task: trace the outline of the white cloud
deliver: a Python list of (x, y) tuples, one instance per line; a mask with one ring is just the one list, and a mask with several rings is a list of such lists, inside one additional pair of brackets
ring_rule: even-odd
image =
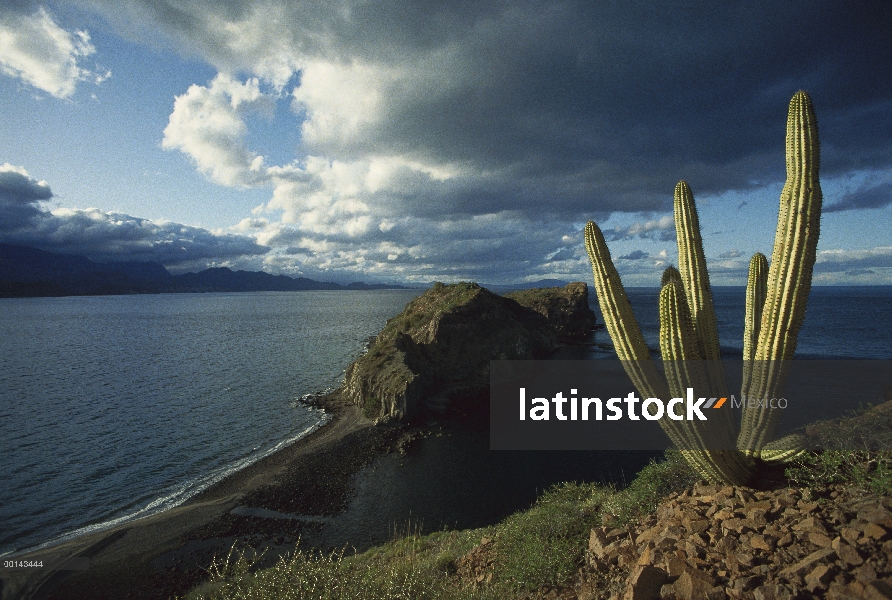
[(306, 112), (307, 117), (302, 126), (303, 139), (312, 146), (349, 146), (363, 134), (363, 129), (375, 123), (381, 116), (385, 94), (383, 88), (393, 82), (395, 75), (382, 68), (355, 62), (348, 65), (318, 61), (311, 61), (302, 68), (300, 85), (293, 90), (293, 109), (297, 112)]
[(58, 98), (70, 98), (74, 93), (79, 82), (89, 80), (100, 83), (110, 76), (110, 72), (95, 71), (83, 66), (83, 59), (94, 54), (96, 50), (86, 30), (68, 31), (59, 26), (47, 10), (42, 7), (35, 12), (28, 14), (21, 13), (9, 8), (0, 10), (0, 72), (19, 79)]
[(882, 246), (868, 249), (852, 250), (834, 249), (817, 251), (815, 271), (843, 271), (853, 269), (861, 269), (873, 267), (886, 268), (892, 268), (892, 246)]
[(675, 240), (675, 225), (673, 217), (667, 215), (658, 219), (654, 219), (642, 222), (636, 222), (627, 227), (617, 227), (603, 232), (607, 241), (614, 241), (638, 238), (643, 239), (654, 239), (662, 241)]
[(242, 83), (225, 74), (220, 74), (207, 86), (191, 85), (185, 94), (177, 97), (164, 134), (162, 146), (169, 149), (178, 149), (193, 159), (199, 171), (217, 183), (229, 186), (248, 186), (261, 184), (268, 181), (263, 157), (249, 150), (245, 141), (248, 131), (243, 115), (249, 111), (270, 112), (274, 106), (274, 99), (261, 91), (258, 79), (253, 77)]

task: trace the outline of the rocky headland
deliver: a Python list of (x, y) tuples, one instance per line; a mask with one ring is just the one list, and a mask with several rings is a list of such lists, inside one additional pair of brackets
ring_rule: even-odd
[(477, 399), (489, 389), (489, 361), (494, 360), (520, 360), (545, 358), (560, 344), (583, 339), (595, 327), (595, 316), (588, 304), (588, 290), (585, 283), (572, 283), (562, 288), (539, 288), (500, 296), (474, 283), (446, 285), (438, 283), (407, 305), (404, 311), (388, 321), (383, 329), (371, 343), (367, 352), (347, 368), (343, 389), (344, 398), (362, 408), (366, 416), (379, 422), (404, 421), (442, 410), (456, 400)]

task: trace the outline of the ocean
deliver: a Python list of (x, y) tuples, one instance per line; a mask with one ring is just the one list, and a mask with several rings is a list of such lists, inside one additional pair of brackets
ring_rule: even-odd
[[(324, 415), (296, 401), (303, 396), (338, 386), (346, 366), (364, 350), (367, 340), (423, 290), (227, 293), (12, 299), (0, 299), (0, 457), (0, 555), (36, 548), (176, 506), (213, 483), (324, 425)], [(892, 359), (892, 287), (814, 288), (799, 343), (799, 356), (818, 358)], [(740, 357), (744, 306), (744, 288), (714, 289), (723, 355)], [(657, 289), (632, 289), (628, 292), (648, 344), (657, 347)], [(608, 335), (601, 330), (592, 335), (591, 344), (563, 353), (560, 358), (612, 358)], [(592, 468), (582, 475), (620, 483), (634, 474), (611, 467)], [(488, 506), (487, 520), (517, 508)]]

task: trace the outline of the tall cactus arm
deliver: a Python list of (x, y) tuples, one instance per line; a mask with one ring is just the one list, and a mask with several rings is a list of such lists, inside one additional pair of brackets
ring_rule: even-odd
[(741, 396), (746, 398), (749, 393), (750, 380), (761, 323), (761, 319), (767, 291), (767, 283), (768, 265), (766, 257), (760, 253), (755, 253), (750, 261), (747, 287), (743, 346), (743, 372)]
[(661, 288), (671, 281), (675, 283), (683, 288), (683, 284), (680, 273), (674, 266), (670, 266), (665, 269), (661, 277), (660, 289)]
[(589, 222), (585, 228), (585, 244), (591, 262), (595, 287), (604, 321), (619, 358), (624, 364), (633, 384), (644, 397), (665, 397), (666, 387), (653, 362), (618, 274), (613, 263), (602, 232), (594, 222)]
[(708, 361), (707, 366), (709, 377), (709, 390), (711, 394), (724, 396), (726, 392), (725, 378), (720, 362), (721, 357), (715, 312), (700, 230), (699, 221), (691, 189), (686, 181), (680, 181), (676, 186), (674, 194), (674, 211), (679, 259), (679, 270), (691, 315), (693, 325), (704, 360)]
[(745, 324), (743, 344), (743, 359), (748, 362), (754, 359), (761, 325), (761, 321), (767, 290), (768, 263), (766, 257), (761, 253), (755, 253), (750, 261), (746, 294), (746, 301)]
[[(768, 290), (763, 312), (750, 387), (750, 396), (754, 398), (770, 398), (781, 391), (786, 370), (783, 363), (793, 358), (809, 295), (819, 233), (822, 196), (819, 180), (819, 146), (817, 122), (811, 100), (806, 92), (798, 91), (791, 100), (788, 115), (786, 151), (787, 179), (781, 195), (778, 223), (767, 284)], [(745, 409), (738, 447), (749, 455), (757, 455), (768, 440), (772, 438), (779, 416), (776, 410)]]
[(720, 352), (715, 313), (700, 230), (699, 221), (691, 189), (686, 181), (680, 181), (676, 186), (674, 194), (674, 209), (679, 259), (679, 270), (682, 280), (695, 331), (700, 342), (704, 360), (719, 360)]
[[(691, 386), (695, 390), (703, 390), (709, 382), (705, 363), (701, 360), (700, 347), (691, 322), (691, 317), (685, 296), (679, 284), (670, 281), (661, 290), (659, 303), (660, 313), (660, 344), (668, 383), (673, 397), (684, 397), (687, 388)], [(724, 450), (736, 437), (736, 430), (728, 410), (720, 410), (716, 415), (710, 415), (710, 422), (688, 422), (679, 434), (682, 440), (679, 446), (686, 458), (697, 471), (707, 479), (714, 482), (746, 483), (751, 476), (753, 464), (736, 450)]]

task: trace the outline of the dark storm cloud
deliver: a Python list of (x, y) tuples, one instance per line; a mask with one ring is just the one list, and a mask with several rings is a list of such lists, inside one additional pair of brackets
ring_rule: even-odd
[(845, 194), (840, 200), (829, 205), (824, 205), (822, 212), (828, 213), (860, 209), (870, 209), (881, 208), (892, 204), (892, 182), (887, 182)]
[(42, 212), (37, 203), (52, 198), (52, 192), (49, 186), (44, 182), (39, 182), (28, 176), (26, 171), (13, 167), (8, 164), (0, 166), (0, 235), (4, 232), (13, 231), (28, 224)]
[(98, 261), (130, 260), (159, 262), (166, 265), (174, 265), (202, 260), (221, 261), (237, 257), (264, 254), (270, 249), (260, 246), (251, 238), (230, 234), (217, 234), (205, 229), (169, 222), (157, 222), (128, 215), (91, 209), (57, 209), (51, 212), (42, 208), (38, 202), (51, 199), (53, 195), (49, 186), (30, 177), (24, 169), (6, 164), (0, 167), (0, 242), (38, 247), (45, 250), (73, 254), (81, 254)]
[[(685, 177), (702, 195), (747, 188), (783, 179), (783, 146), (786, 105), (800, 87), (810, 92), (820, 117), (825, 177), (850, 169), (888, 166), (892, 148), (890, 137), (876, 133), (892, 130), (892, 61), (892, 18), (889, 3), (817, 1), (736, 3), (695, 2), (679, 3), (501, 2), (450, 3), (404, 2), (131, 2), (118, 13), (154, 18), (169, 35), (223, 68), (258, 73), (278, 59), (295, 70), (319, 60), (348, 66), (359, 62), (381, 72), (383, 103), (379, 113), (354, 136), (319, 137), (306, 143), (306, 152), (344, 159), (371, 154), (401, 155), (439, 164), (456, 164), (491, 174), (472, 212), (531, 209), (545, 202), (566, 215), (595, 210), (665, 210), (674, 183)], [(461, 212), (468, 207), (460, 190), (443, 209)], [(531, 183), (548, 184), (549, 198), (529, 191)], [(219, 27), (220, 20), (237, 25), (229, 30)]]
[(641, 260), (649, 257), (648, 253), (640, 250), (636, 250), (624, 256), (617, 257), (621, 260)]

